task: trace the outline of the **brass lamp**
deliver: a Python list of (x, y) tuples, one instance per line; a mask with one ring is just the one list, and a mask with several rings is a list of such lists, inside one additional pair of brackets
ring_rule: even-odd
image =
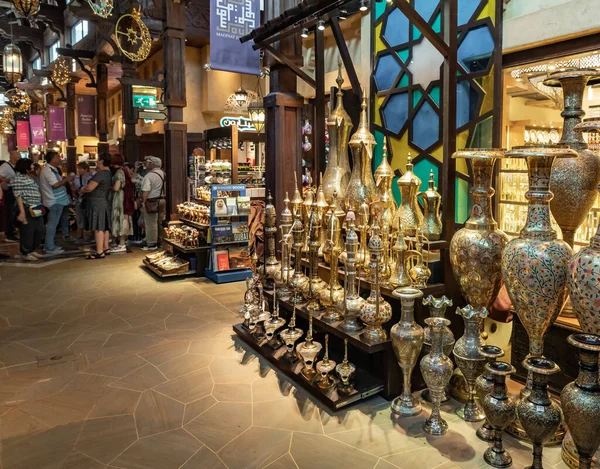
[(22, 55), (19, 47), (12, 43), (5, 46), (3, 58), (3, 68), (6, 79), (12, 84), (19, 82), (22, 78), (23, 74), (23, 68)]
[(263, 99), (261, 95), (258, 100), (253, 102), (248, 105), (248, 109), (249, 117), (254, 127), (259, 134), (262, 131), (265, 125), (265, 121), (266, 117), (265, 110), (263, 103)]

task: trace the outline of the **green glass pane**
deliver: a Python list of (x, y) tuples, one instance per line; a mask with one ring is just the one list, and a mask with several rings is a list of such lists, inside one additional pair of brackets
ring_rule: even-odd
[(401, 202), (401, 196), (399, 188), (397, 183), (398, 177), (394, 177), (392, 183), (392, 192), (394, 197), (397, 204), (398, 206)]
[(381, 16), (385, 11), (387, 3), (388, 2), (375, 2), (375, 18), (376, 20), (381, 17)]
[(399, 82), (397, 87), (399, 88), (403, 88), (409, 86), (409, 77), (407, 74), (403, 74)]
[(469, 212), (469, 183), (462, 179), (456, 177), (456, 206), (455, 219), (456, 223), (462, 224), (467, 220)]
[(442, 13), (438, 14), (432, 26), (434, 32), (439, 33), (441, 32), (441, 14)]
[(416, 40), (420, 38), (421, 37), (421, 33), (417, 27), (413, 25), (413, 35), (412, 40)]
[(415, 164), (414, 168), (414, 172), (416, 176), (420, 178), (422, 182), (420, 188), (421, 192), (427, 190), (430, 172), (432, 169), (434, 173), (434, 178), (436, 182), (436, 186), (437, 188), (438, 174), (438, 169), (437, 165), (427, 158), (421, 160)]
[(402, 61), (402, 62), (406, 63), (407, 59), (408, 61), (409, 53), (409, 49), (402, 49), (404, 50), (397, 51), (398, 56), (399, 56)]
[(382, 160), (383, 150), (384, 135), (382, 132), (375, 130), (374, 135), (377, 143), (374, 149), (373, 156), (373, 170), (375, 170), (380, 164)]
[(491, 116), (477, 124), (473, 133), (469, 147), (472, 148), (492, 148), (493, 122), (493, 117)]
[(432, 98), (437, 105), (440, 106), (440, 87), (438, 86), (434, 86), (436, 87), (433, 87), (430, 93), (431, 98)]
[(421, 98), (422, 94), (422, 92), (418, 90), (414, 90), (416, 91), (413, 91), (413, 108), (415, 108)]

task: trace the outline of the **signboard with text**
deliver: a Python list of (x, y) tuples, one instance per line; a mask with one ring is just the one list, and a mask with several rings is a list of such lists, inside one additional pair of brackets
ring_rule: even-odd
[(95, 96), (91, 95), (77, 95), (77, 130), (79, 136), (96, 136), (96, 119)]
[(17, 147), (21, 148), (25, 148), (29, 147), (30, 143), (29, 121), (17, 120), (16, 123), (16, 131)]
[(31, 142), (34, 145), (45, 145), (46, 141), (44, 121), (44, 115), (30, 115), (30, 116)]
[(62, 141), (66, 140), (65, 112), (65, 108), (56, 106), (48, 106), (48, 136), (50, 141)]
[(224, 117), (220, 119), (220, 127), (230, 127), (237, 124), (239, 131), (257, 131), (253, 124), (251, 120), (242, 116), (237, 117)]

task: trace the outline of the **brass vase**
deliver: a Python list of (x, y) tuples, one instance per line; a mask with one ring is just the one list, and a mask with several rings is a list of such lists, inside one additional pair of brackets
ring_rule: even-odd
[(293, 303), (293, 311), (287, 328), (280, 332), (280, 336), (286, 347), (286, 351), (283, 358), (291, 363), (295, 363), (298, 359), (297, 355), (294, 353), (295, 347), (295, 343), (301, 338), (303, 334), (302, 330), (296, 327), (296, 311), (297, 303), (295, 300)]
[(366, 105), (366, 95), (363, 96), (359, 126), (357, 130), (350, 139), (349, 144), (352, 155), (353, 163), (352, 171), (345, 197), (345, 205), (346, 211), (358, 211), (363, 203), (371, 204), (377, 199), (377, 192), (373, 175), (371, 164), (373, 153), (373, 148), (376, 144), (375, 138), (368, 128)]
[(512, 465), (512, 457), (504, 448), (502, 436), (503, 431), (508, 427), (515, 418), (516, 403), (507, 396), (506, 385), (506, 378), (516, 371), (513, 366), (508, 363), (499, 361), (494, 361), (486, 365), (488, 372), (492, 374), (494, 378), (494, 386), (492, 392), (485, 396), (483, 403), (486, 418), (494, 430), (494, 445), (486, 450), (484, 454), (484, 459), (489, 465), (499, 468), (505, 468)]
[(321, 184), (317, 192), (316, 201), (317, 214), (319, 218), (321, 226), (323, 227), (320, 232), (320, 244), (318, 254), (320, 258), (327, 256), (324, 260), (328, 263), (330, 259), (329, 257), (329, 253), (326, 254), (325, 251), (327, 236), (326, 230), (324, 229), (327, 225), (328, 216), (327, 212), (329, 205), (326, 200)]
[(421, 224), (422, 231), (430, 241), (436, 241), (441, 239), (442, 231), (442, 222), (440, 214), (442, 197), (436, 190), (433, 170), (431, 170), (428, 185), (428, 189), (425, 191), (417, 193), (417, 199), (421, 200), (423, 204), (423, 220)]
[(356, 284), (356, 273), (357, 253), (359, 245), (358, 242), (358, 237), (355, 230), (354, 216), (354, 212), (348, 212), (347, 219), (347, 224), (348, 228), (346, 238), (346, 256), (345, 289), (341, 304), (337, 304), (339, 309), (344, 311), (344, 320), (340, 326), (340, 328), (347, 332), (358, 332), (364, 327), (359, 323), (358, 319), (364, 300), (360, 295), (360, 288)]
[(397, 233), (396, 241), (391, 250), (392, 252), (392, 264), (393, 266), (390, 277), (388, 280), (388, 284), (395, 288), (400, 287), (410, 286), (412, 282), (408, 270), (407, 264), (408, 250), (403, 231), (401, 227)]
[[(486, 395), (493, 391), (494, 380), (493, 376), (487, 368), (484, 368), (484, 370), (480, 376), (475, 380), (475, 390), (481, 404), (482, 403)], [(489, 345), (485, 345), (479, 349), (480, 354), (486, 358), (488, 362), (493, 361), (504, 356), (504, 352), (500, 347)], [(482, 425), (482, 426), (477, 429), (476, 434), (482, 441), (494, 442), (494, 434), (493, 429), (489, 422), (486, 419)]]
[(280, 270), (281, 265), (276, 256), (275, 240), (277, 231), (276, 212), (272, 197), (270, 191), (269, 191), (267, 196), (264, 215), (265, 219), (264, 223), (264, 227), (266, 242), (266, 256), (264, 270), (266, 283), (272, 286), (275, 278), (275, 274)]
[(327, 126), (329, 137), (329, 150), (327, 167), (322, 180), (323, 189), (327, 203), (332, 203), (334, 191), (338, 194), (346, 194), (348, 185), (350, 180), (350, 168), (348, 156), (348, 141), (353, 124), (350, 117), (344, 108), (343, 103), (343, 99), (342, 86), (344, 82), (341, 71), (341, 60), (338, 63), (338, 76), (336, 80), (338, 89), (336, 107), (330, 114), (327, 120)]
[(446, 434), (448, 427), (448, 423), (441, 417), (440, 410), (441, 399), (444, 391), (450, 381), (454, 367), (451, 359), (445, 354), (443, 349), (444, 329), (450, 325), (450, 321), (443, 318), (427, 318), (425, 321), (426, 325), (431, 328), (431, 337), (432, 341), (430, 353), (424, 356), (420, 362), (420, 367), (423, 378), (430, 392), (431, 398), (431, 413), (423, 425), (423, 430), (428, 434), (437, 436)]
[(423, 291), (409, 287), (393, 290), (393, 296), (400, 298), (402, 311), (400, 321), (392, 326), (390, 333), (390, 337), (396, 358), (403, 374), (403, 394), (392, 401), (391, 408), (394, 413), (401, 416), (410, 416), (419, 414), (422, 409), (419, 399), (414, 397), (411, 390), (411, 378), (413, 369), (421, 352), (424, 336), (423, 328), (415, 322), (414, 317), (415, 301), (423, 296)]
[(392, 191), (392, 187), (394, 172), (388, 161), (387, 150), (387, 140), (384, 138), (383, 149), (383, 154), (381, 162), (374, 174), (377, 191), (378, 203), (381, 211), (380, 216), (380, 222), (382, 226), (387, 226), (391, 231), (393, 224), (394, 218), (397, 208), (395, 200)]
[(355, 373), (356, 369), (355, 365), (348, 361), (348, 339), (344, 339), (344, 357), (342, 363), (338, 364), (335, 369), (337, 374), (340, 379), (341, 383), (339, 384), (337, 390), (341, 393), (349, 395), (355, 392), (355, 390), (352, 383), (352, 379)]
[(287, 192), (284, 201), (284, 209), (280, 215), (281, 245), (282, 254), (281, 259), (281, 269), (277, 271), (274, 277), (279, 293), (279, 297), (285, 299), (289, 298), (293, 292), (290, 286), (290, 281), (293, 275), (294, 270), (291, 264), (291, 260), (292, 240), (293, 238), (291, 230), (294, 222), (292, 212), (289, 207), (290, 201)]
[(302, 376), (309, 381), (313, 379), (317, 373), (317, 372), (314, 368), (315, 361), (322, 348), (320, 343), (313, 340), (313, 316), (312, 311), (309, 311), (309, 325), (305, 341), (300, 343), (296, 347), (296, 354), (302, 359), (304, 366), (301, 371)]
[(468, 305), (464, 308), (458, 308), (455, 312), (463, 317), (465, 326), (464, 335), (456, 341), (453, 352), (457, 366), (463, 374), (467, 384), (467, 390), (469, 398), (467, 402), (456, 411), (457, 415), (464, 420), (470, 422), (482, 421), (486, 417), (477, 399), (474, 387), (476, 378), (482, 373), (488, 359), (479, 352), (482, 346), (486, 345), (480, 334), (483, 319), (489, 314), (485, 308), (478, 310)]
[(453, 154), (453, 158), (470, 159), (473, 173), (473, 185), (470, 191), (473, 199), (473, 204), (470, 217), (466, 222), (464, 228), (456, 232), (452, 238), (450, 246), (450, 260), (455, 278), (460, 287), (461, 292), (469, 304), (476, 310), (490, 309), (502, 286), (502, 274), (501, 270), (502, 252), (508, 241), (506, 234), (499, 229), (493, 217), (491, 200), (495, 192), (492, 186), (494, 167), (496, 160), (504, 157), (504, 150), (482, 149), (461, 150)]
[(303, 272), (302, 267), (302, 251), (304, 244), (304, 228), (301, 205), (294, 214), (294, 221), (291, 230), (293, 241), (292, 245), (294, 253), (294, 271), (291, 279), (289, 285), (293, 293), (293, 301), (298, 302), (302, 300), (304, 292), (309, 281), (307, 277)]
[(565, 420), (573, 439), (579, 458), (579, 469), (591, 469), (593, 456), (600, 446), (600, 391), (598, 362), (600, 353), (600, 335), (581, 333), (570, 335), (567, 339), (570, 345), (574, 346), (577, 350), (579, 362), (579, 373), (576, 380), (564, 387), (561, 393), (561, 402)]
[(419, 190), (422, 181), (414, 174), (411, 155), (409, 154), (405, 173), (396, 181), (401, 194), (401, 203), (396, 212), (394, 220), (394, 229), (398, 230), (401, 223), (405, 234), (409, 236), (415, 236), (418, 228), (420, 227), (423, 219), (423, 215), (416, 196)]
[(323, 359), (316, 364), (316, 368), (318, 373), (320, 374), (320, 378), (317, 384), (320, 388), (324, 390), (328, 389), (332, 387), (334, 383), (328, 374), (336, 368), (336, 362), (329, 358), (329, 351), (328, 346), (329, 336), (327, 333), (325, 336), (325, 353)]
[(306, 228), (306, 237), (308, 241), (309, 273), (309, 279), (304, 288), (303, 295), (310, 301), (306, 307), (314, 313), (323, 309), (319, 301), (322, 290), (326, 288), (326, 283), (319, 277), (318, 266), (318, 252), (320, 244), (321, 219), (318, 215), (318, 211), (316, 207), (316, 203), (313, 203), (312, 209), (310, 213), (308, 225)]
[(520, 400), (517, 406), (517, 417), (533, 445), (533, 464), (526, 469), (543, 469), (542, 458), (543, 446), (554, 434), (562, 421), (562, 414), (559, 405), (548, 396), (548, 377), (560, 371), (559, 367), (551, 360), (541, 357), (529, 357), (524, 360), (522, 364), (532, 375), (532, 389), (528, 396)]

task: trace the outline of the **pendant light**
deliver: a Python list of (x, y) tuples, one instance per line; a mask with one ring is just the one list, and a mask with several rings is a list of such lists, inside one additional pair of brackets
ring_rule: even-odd
[(257, 99), (248, 105), (248, 111), (249, 117), (258, 133), (262, 131), (265, 125), (266, 115), (264, 105), (264, 100), (260, 84), (260, 76), (257, 80), (256, 91), (255, 89)]
[(244, 88), (243, 89), (242, 80), (242, 74), (240, 74), (240, 86), (238, 89), (235, 93), (235, 100), (239, 107), (242, 107), (246, 105), (248, 98), (248, 94)]
[(5, 46), (3, 58), (3, 68), (6, 79), (12, 84), (19, 82), (22, 78), (23, 74), (23, 70), (22, 55), (19, 47), (12, 43)]
[(18, 17), (27, 18), (34, 16), (39, 12), (40, 6), (40, 0), (13, 0), (13, 7)]

